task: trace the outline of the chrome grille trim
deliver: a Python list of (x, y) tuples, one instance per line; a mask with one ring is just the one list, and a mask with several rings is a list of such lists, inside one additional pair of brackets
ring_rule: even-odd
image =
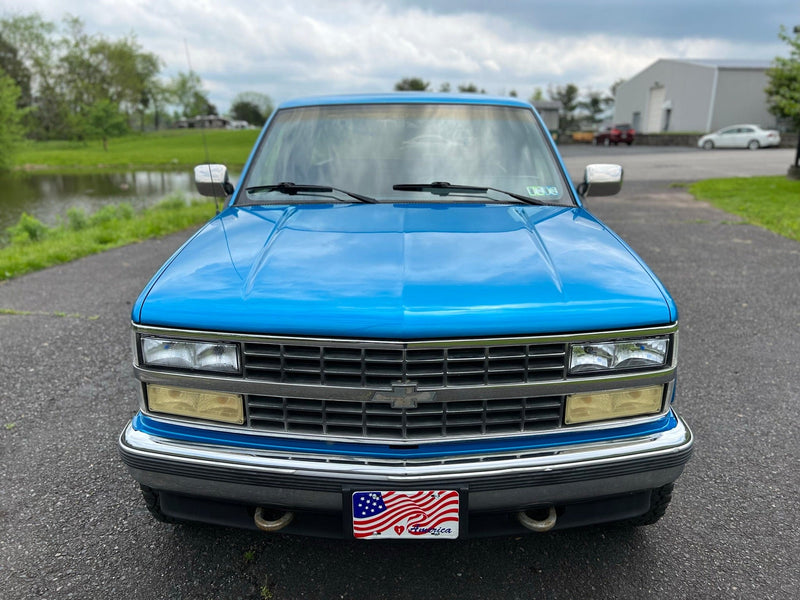
[(271, 433), (342, 437), (376, 441), (425, 441), (535, 433), (559, 428), (562, 420), (564, 396), (421, 403), (413, 408), (394, 409), (387, 403), (349, 402), (251, 395), (246, 398), (247, 424), (252, 429)]
[(562, 343), (506, 345), (483, 345), (452, 347), (446, 346), (416, 349), (405, 345), (367, 348), (350, 347), (333, 342), (317, 345), (305, 345), (247, 342), (243, 346), (244, 375), (246, 379), (279, 383), (315, 385), (330, 387), (359, 387), (377, 390), (391, 390), (394, 383), (416, 382), (418, 389), (434, 389), (465, 386), (487, 386), (530, 383), (561, 379), (565, 376), (566, 345)]
[[(140, 382), (233, 393), (314, 399), (369, 402), (376, 390), (362, 388), (330, 387), (250, 381), (231, 377), (169, 372), (135, 366), (133, 371)], [(671, 383), (675, 378), (674, 366), (655, 371), (630, 373), (600, 377), (580, 378), (531, 384), (495, 386), (455, 387), (436, 390), (436, 399), (444, 402), (469, 399), (473, 400), (563, 395), (582, 392), (602, 391), (632, 387)]]
[(340, 338), (282, 335), (283, 336), (211, 331), (143, 325), (132, 323), (134, 333), (150, 335), (194, 339), (247, 342), (256, 342), (303, 345), (317, 345), (334, 342), (338, 345), (362, 348), (399, 347), (404, 346), (415, 349), (445, 346), (449, 347), (472, 346), (479, 344), (496, 346), (541, 343), (569, 343), (585, 341), (608, 340), (636, 337), (648, 337), (673, 334), (679, 330), (676, 322), (669, 325), (585, 332), (520, 336), (510, 336), (399, 341), (356, 338)]

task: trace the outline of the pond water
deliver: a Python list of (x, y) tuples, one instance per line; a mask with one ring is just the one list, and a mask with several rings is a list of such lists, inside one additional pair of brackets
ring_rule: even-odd
[(155, 204), (167, 196), (177, 192), (188, 198), (199, 197), (194, 184), (192, 169), (184, 171), (159, 172), (155, 171), (142, 171), (136, 172), (68, 175), (47, 175), (32, 173), (0, 174), (0, 232), (17, 223), (23, 211), (49, 225), (53, 225), (72, 207), (79, 207), (89, 214), (108, 204), (129, 203), (137, 210)]

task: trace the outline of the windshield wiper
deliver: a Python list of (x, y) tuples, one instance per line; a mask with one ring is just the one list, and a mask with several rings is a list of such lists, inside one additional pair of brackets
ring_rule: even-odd
[(330, 186), (302, 184), (296, 184), (292, 182), (282, 182), (277, 184), (253, 186), (245, 189), (248, 194), (258, 192), (269, 192), (273, 191), (289, 195), (306, 194), (329, 194), (335, 192), (345, 195), (365, 203), (374, 203), (378, 202), (374, 198), (353, 192)]
[(397, 184), (393, 185), (393, 190), (400, 191), (418, 191), (422, 192), (427, 191), (439, 195), (447, 195), (451, 193), (458, 194), (485, 194), (490, 191), (502, 194), (528, 204), (537, 205), (541, 205), (545, 203), (535, 198), (526, 197), (522, 195), (496, 188), (485, 186), (479, 186), (452, 184), (448, 182), (437, 181), (426, 184)]

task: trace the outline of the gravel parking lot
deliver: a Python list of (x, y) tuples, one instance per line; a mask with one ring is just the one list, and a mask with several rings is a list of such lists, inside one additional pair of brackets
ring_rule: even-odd
[(132, 301), (155, 270), (189, 234), (185, 233), (119, 249), (0, 284), (0, 596), (5, 599), (52, 598), (188, 599), (393, 598), (743, 598), (780, 599), (797, 597), (800, 544), (800, 432), (797, 358), (800, 352), (800, 245), (696, 201), (668, 183), (729, 174), (784, 174), (794, 152), (789, 150), (699, 152), (690, 150), (566, 147), (565, 160), (574, 177), (587, 162), (620, 162), (626, 167), (626, 186), (618, 197), (590, 200), (587, 206), (627, 240), (673, 292), (681, 312), (681, 349), (678, 408), (697, 436), (696, 452), (678, 483), (672, 506), (659, 524), (642, 529), (586, 528), (524, 537), (422, 544), (330, 541), (277, 536), (211, 527), (180, 527), (153, 522), (116, 453), (116, 437), (137, 407), (130, 364), (129, 313)]

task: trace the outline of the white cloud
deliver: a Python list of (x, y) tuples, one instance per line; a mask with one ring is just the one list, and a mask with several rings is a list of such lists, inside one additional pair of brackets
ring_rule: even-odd
[(479, 12), (439, 14), (424, 9), (368, 0), (243, 1), (215, 2), (211, 0), (105, 0), (77, 5), (74, 0), (31, 0), (23, 7), (10, 7), (17, 12), (41, 11), (46, 20), (58, 20), (67, 12), (83, 18), (89, 31), (114, 36), (135, 32), (142, 46), (164, 59), (167, 75), (187, 70), (187, 45), (193, 68), (201, 75), (214, 103), (224, 110), (238, 92), (249, 90), (265, 92), (278, 101), (297, 95), (352, 91), (389, 91), (401, 77), (419, 76), (437, 86), (447, 80), (454, 86), (471, 81), (492, 94), (514, 89), (525, 98), (537, 87), (572, 82), (583, 88), (605, 90), (618, 78), (631, 76), (659, 58), (673, 57), (712, 58), (770, 58), (781, 51), (780, 44), (742, 46), (735, 40), (654, 38), (610, 36), (586, 30), (586, 22), (574, 34), (550, 33), (524, 21)]

